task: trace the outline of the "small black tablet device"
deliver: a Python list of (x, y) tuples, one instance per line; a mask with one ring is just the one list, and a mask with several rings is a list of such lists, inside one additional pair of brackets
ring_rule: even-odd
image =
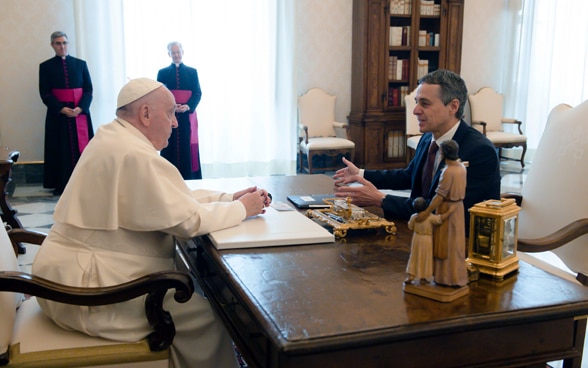
[(323, 199), (330, 198), (335, 198), (334, 194), (313, 194), (311, 195), (290, 195), (286, 198), (290, 201), (299, 209), (322, 208), (327, 208), (330, 206), (324, 202)]

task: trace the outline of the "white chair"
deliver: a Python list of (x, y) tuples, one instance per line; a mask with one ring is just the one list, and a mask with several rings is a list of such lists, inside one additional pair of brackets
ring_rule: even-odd
[[(193, 292), (192, 280), (188, 274), (176, 271), (163, 272), (151, 274), (126, 284), (105, 288), (80, 289), (51, 282), (19, 271), (15, 249), (11, 242), (20, 243), (40, 244), (44, 238), (45, 234), (19, 229), (11, 230), (7, 233), (4, 227), (0, 225), (0, 366), (15, 367), (82, 367), (91, 366), (141, 368), (168, 367), (169, 348), (175, 334), (175, 328), (170, 315), (162, 309), (163, 296), (169, 288), (176, 288), (175, 300), (179, 302), (188, 301)], [(36, 300), (39, 297), (69, 304), (94, 306), (117, 303), (147, 294), (145, 309), (154, 332), (146, 338), (137, 342), (119, 342), (91, 336), (75, 331), (68, 331), (59, 327), (42, 312)], [(23, 301), (23, 295), (34, 296)]]
[(416, 116), (413, 112), (416, 105), (415, 96), (416, 98), (416, 89), (409, 94), (405, 96), (405, 106), (406, 138), (407, 154), (406, 156), (407, 160), (407, 164), (411, 161), (413, 157), (419, 142), (422, 134), (419, 130), (418, 123)]
[(588, 176), (586, 163), (588, 153), (588, 100), (572, 109), (560, 105), (550, 113), (550, 118), (543, 133), (531, 166), (522, 190), (521, 210), (519, 214), (519, 234), (518, 249), (522, 252), (536, 252), (551, 251), (557, 255), (569, 269), (578, 274), (576, 280), (588, 286), (588, 216)]
[[(299, 141), (299, 157), (300, 169), (311, 174), (317, 171), (326, 171), (335, 170), (344, 166), (342, 162), (342, 157), (353, 160), (356, 144), (347, 138), (348, 123), (335, 122), (335, 108), (336, 96), (329, 95), (319, 88), (312, 88), (303, 95), (298, 97), (298, 109), (299, 127), (301, 134)], [(307, 165), (303, 165), (305, 157)]]
[(573, 108), (571, 105), (565, 103), (561, 103), (552, 108), (552, 109), (548, 115), (547, 123), (545, 124), (549, 124), (552, 120), (553, 121), (560, 119), (563, 114)]
[[(523, 133), (521, 127), (522, 122), (518, 120), (503, 117), (504, 96), (498, 93), (490, 87), (483, 87), (473, 95), (469, 95), (469, 100), (472, 125), (481, 131), (499, 150), (500, 157), (502, 157), (502, 148), (508, 148), (521, 147), (522, 151), (520, 159), (521, 166), (524, 167), (524, 158), (527, 148), (527, 138)], [(509, 132), (504, 129), (505, 124), (516, 125), (518, 130), (516, 133)]]

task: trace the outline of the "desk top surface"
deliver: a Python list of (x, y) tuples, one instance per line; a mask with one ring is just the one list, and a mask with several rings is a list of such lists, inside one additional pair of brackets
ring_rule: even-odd
[[(283, 345), (311, 340), (352, 339), (356, 336), (382, 336), (404, 338), (411, 335), (430, 334), (484, 326), (502, 325), (517, 320), (547, 319), (588, 313), (588, 288), (554, 276), (534, 266), (520, 262), (520, 272), (500, 282), (484, 278), (470, 284), (470, 294), (449, 303), (438, 302), (403, 292), (403, 282), (410, 249), (411, 233), (404, 222), (397, 221), (397, 235), (388, 235), (382, 230), (355, 231), (333, 243), (217, 251), (211, 244), (205, 244), (205, 249), (227, 276), (232, 288), (240, 295), (278, 341)], [(268, 189), (276, 200), (286, 201), (287, 194), (319, 194), (332, 192), (332, 179), (323, 175), (303, 175), (294, 177), (285, 176), (226, 180), (223, 189), (228, 185), (233, 187), (226, 190), (237, 190), (253, 184)], [(190, 186), (216, 184), (213, 179)]]

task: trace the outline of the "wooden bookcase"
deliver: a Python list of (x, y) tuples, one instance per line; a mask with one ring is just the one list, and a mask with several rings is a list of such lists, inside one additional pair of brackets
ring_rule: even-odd
[[(398, 4), (402, 0), (353, 0), (352, 77), (351, 111), (349, 115), (349, 137), (356, 145), (354, 162), (359, 166), (369, 169), (384, 169), (402, 167), (406, 165), (406, 149), (404, 93), (409, 93), (416, 88), (418, 80), (422, 73), (442, 68), (460, 72), (464, 0), (437, 0), (424, 2), (420, 0), (410, 0), (410, 5), (404, 10), (407, 14), (396, 14)], [(390, 73), (390, 66), (394, 57), (403, 61), (405, 72)], [(390, 27), (400, 27), (400, 46), (394, 36)], [(428, 61), (428, 67), (419, 74), (419, 59)], [(427, 31), (423, 41), (430, 43), (419, 45), (419, 31)], [(420, 13), (431, 13), (436, 7), (438, 14), (434, 15)], [(431, 46), (431, 33), (433, 40)]]

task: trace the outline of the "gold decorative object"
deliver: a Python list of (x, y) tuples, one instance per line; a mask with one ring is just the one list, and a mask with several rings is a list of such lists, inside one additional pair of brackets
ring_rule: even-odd
[(307, 216), (318, 220), (332, 227), (335, 236), (341, 238), (346, 236), (348, 230), (355, 229), (371, 229), (383, 227), (388, 234), (395, 234), (397, 230), (394, 222), (388, 221), (366, 210), (355, 205), (351, 204), (351, 198), (346, 198), (330, 198), (324, 199), (324, 202), (329, 205), (329, 208), (321, 209), (312, 209), (307, 211)]
[(502, 199), (498, 200), (490, 200), (475, 204), (470, 210), (470, 233), (467, 262), (477, 267), (480, 273), (489, 275), (496, 279), (502, 280), (505, 276), (517, 270), (519, 266), (517, 254), (518, 224), (518, 214), (521, 208), (515, 204), (515, 199)]

